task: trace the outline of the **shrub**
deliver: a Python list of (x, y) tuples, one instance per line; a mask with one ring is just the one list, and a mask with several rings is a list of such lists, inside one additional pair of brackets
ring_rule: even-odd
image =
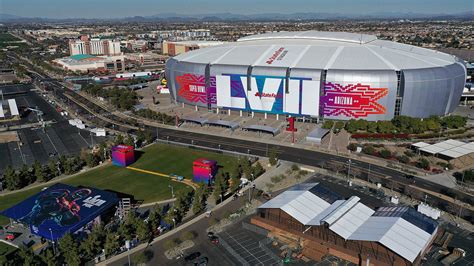
[(417, 167), (422, 169), (429, 170), (430, 166), (430, 164), (428, 160), (424, 158), (422, 158), (418, 160), (416, 164)]
[(356, 146), (358, 145), (354, 143), (350, 143), (347, 147), (347, 149), (354, 152), (356, 151), (358, 146)]
[(382, 149), (379, 153), (380, 157), (384, 158), (385, 159), (391, 158), (392, 154), (389, 150), (385, 149)]
[(402, 163), (405, 163), (406, 164), (410, 162), (410, 158), (409, 157), (405, 155), (400, 155), (402, 156), (397, 156), (397, 160)]
[(362, 149), (362, 152), (369, 155), (373, 155), (375, 152), (375, 150), (373, 146), (369, 145), (365, 145)]
[(334, 123), (335, 122), (331, 120), (328, 120), (324, 121), (324, 122), (322, 126), (323, 129), (331, 129), (333, 127)]
[(300, 168), (299, 167), (297, 164), (293, 164), (291, 167), (291, 170), (294, 171), (299, 171)]
[(403, 153), (408, 157), (414, 157), (415, 155), (416, 154), (412, 151), (408, 150)]

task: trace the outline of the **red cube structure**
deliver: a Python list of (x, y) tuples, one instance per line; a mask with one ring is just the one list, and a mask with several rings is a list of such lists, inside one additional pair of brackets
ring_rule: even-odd
[(118, 145), (112, 147), (112, 164), (118, 166), (125, 167), (133, 163), (134, 163), (134, 146)]
[(196, 159), (193, 163), (193, 181), (196, 182), (206, 182), (207, 184), (211, 184), (211, 182), (217, 172), (217, 163), (216, 161), (203, 158), (198, 158), (200, 159)]

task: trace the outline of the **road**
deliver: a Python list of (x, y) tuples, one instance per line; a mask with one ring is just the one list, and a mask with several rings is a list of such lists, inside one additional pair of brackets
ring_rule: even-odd
[[(92, 114), (89, 118), (94, 124), (111, 129), (129, 133), (133, 133), (140, 128), (149, 131), (161, 140), (178, 142), (195, 146), (199, 146), (260, 156), (268, 156), (269, 152), (273, 150), (277, 151), (278, 158), (283, 160), (318, 167), (333, 163), (338, 163), (346, 168), (349, 158), (342, 156), (287, 146), (264, 143), (221, 136), (210, 135), (184, 131), (178, 129), (162, 126), (161, 127), (140, 124), (137, 120), (132, 118), (128, 119), (111, 114), (109, 110), (97, 105), (80, 95), (64, 87), (58, 80), (32, 72), (32, 78), (46, 86), (48, 90), (52, 90), (54, 95), (77, 110), (81, 114)], [(406, 186), (419, 187), (426, 191), (431, 191), (432, 200), (439, 208), (443, 208), (452, 203), (439, 197), (439, 194), (448, 195), (460, 201), (467, 203), (472, 203), (472, 196), (464, 192), (455, 189), (451, 189), (418, 177), (407, 179), (405, 174), (399, 171), (378, 165), (370, 164), (370, 174), (383, 184), (394, 182)], [(357, 169), (366, 172), (369, 167), (369, 163), (351, 158), (350, 169)], [(465, 215), (470, 220), (474, 219), (471, 210), (465, 210)]]

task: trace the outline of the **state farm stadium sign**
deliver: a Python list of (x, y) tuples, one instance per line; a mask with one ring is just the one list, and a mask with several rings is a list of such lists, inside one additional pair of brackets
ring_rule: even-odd
[[(180, 101), (198, 105), (224, 108), (247, 111), (265, 112), (277, 114), (283, 114), (332, 117), (344, 116), (350, 118), (363, 118), (373, 115), (383, 115), (388, 111), (380, 101), (387, 97), (389, 89), (362, 83), (341, 84), (329, 81), (322, 83), (318, 80), (314, 80), (310, 78), (301, 78), (293, 77), (288, 79), (288, 85), (285, 90), (286, 77), (264, 76), (251, 76), (249, 81), (247, 75), (233, 74), (222, 74), (209, 77), (209, 83), (206, 87), (206, 76), (190, 73), (186, 73), (176, 77), (177, 85), (177, 96)], [(284, 54), (284, 49), (280, 48), (265, 62), (270, 64)]]
[(276, 50), (273, 54), (266, 62), (266, 64), (270, 65), (276, 60), (282, 60), (288, 52), (284, 47), (280, 47), (280, 48)]

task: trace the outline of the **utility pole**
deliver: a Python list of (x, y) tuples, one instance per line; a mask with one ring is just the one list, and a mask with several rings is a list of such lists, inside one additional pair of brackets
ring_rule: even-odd
[(368, 169), (367, 181), (370, 182), (370, 175), (371, 165), (369, 162)]
[(350, 171), (351, 167), (350, 169), (351, 165), (351, 159), (349, 159), (348, 162), (348, 172), (347, 177), (349, 181), (350, 178)]

